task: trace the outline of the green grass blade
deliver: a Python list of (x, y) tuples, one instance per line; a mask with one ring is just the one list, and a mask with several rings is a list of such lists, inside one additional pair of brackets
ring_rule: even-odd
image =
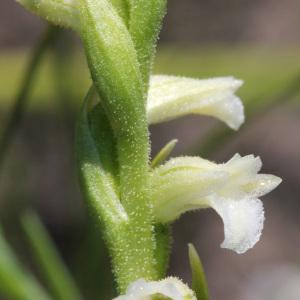
[(22, 225), (25, 231), (33, 253), (36, 260), (39, 264), (39, 266), (42, 271), (44, 276), (55, 299), (60, 300), (77, 300), (82, 299), (74, 281), (71, 275), (67, 269), (50, 237), (38, 216), (33, 212), (27, 212), (22, 217)]
[(22, 300), (31, 300), (35, 299), (42, 300), (49, 300), (51, 299), (47, 294), (43, 288), (37, 281), (32, 274), (26, 271), (20, 263), (14, 254), (12, 249), (3, 236), (1, 231), (0, 233), (0, 294), (7, 296), (11, 299)]

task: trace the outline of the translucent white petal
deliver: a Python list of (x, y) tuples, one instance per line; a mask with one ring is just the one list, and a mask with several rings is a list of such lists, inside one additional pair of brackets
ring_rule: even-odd
[(257, 198), (269, 192), (279, 185), (281, 181), (280, 177), (264, 174), (257, 174), (262, 165), (260, 158), (249, 155), (242, 157), (237, 153), (233, 158), (226, 163), (222, 164), (217, 164), (198, 157), (179, 157), (169, 160), (168, 162), (154, 170), (151, 179), (151, 199), (153, 204), (154, 212), (157, 221), (163, 223), (167, 223), (174, 220), (183, 213), (192, 210), (211, 207), (214, 208), (223, 219), (225, 235), (225, 240), (222, 246), (233, 250), (241, 254), (253, 246), (259, 239), (263, 226), (264, 215), (261, 201)]
[(126, 295), (120, 296), (113, 300), (151, 300), (153, 295), (159, 295), (167, 297), (174, 300), (197, 300), (192, 290), (190, 290), (188, 286), (184, 284), (178, 279), (173, 277), (170, 277), (160, 281), (154, 281), (148, 282), (143, 279), (140, 279), (130, 285), (127, 290)]
[(249, 155), (242, 157), (238, 154), (237, 154), (226, 163), (221, 166), (230, 174), (230, 179), (227, 184), (219, 193), (221, 196), (226, 197), (236, 198), (247, 197), (256, 198), (264, 195), (270, 192), (280, 184), (281, 180), (280, 178), (272, 175), (262, 174), (256, 174), (261, 170), (262, 164), (260, 157), (256, 157), (253, 155)]
[(258, 199), (254, 198), (244, 198), (236, 201), (236, 200), (227, 199), (216, 197), (210, 197), (211, 205), (222, 218), (224, 225), (224, 232), (225, 238), (220, 247), (230, 249), (240, 254), (245, 252), (256, 244), (260, 238), (263, 227), (264, 219), (264, 211), (262, 202)]
[(244, 121), (244, 114), (243, 105), (240, 99), (234, 94), (243, 82), (232, 77), (224, 77), (201, 80), (183, 77), (160, 75), (151, 76), (147, 107), (148, 121), (150, 124), (164, 122), (182, 116), (189, 114), (201, 114), (216, 117), (225, 122), (230, 127), (237, 130)]
[(237, 153), (226, 163), (224, 165), (225, 168), (233, 174), (235, 174), (239, 176), (242, 174), (247, 176), (248, 175), (250, 176), (257, 173), (261, 170), (262, 164), (260, 157), (256, 157), (253, 155), (247, 155), (243, 157), (242, 157)]
[(270, 192), (276, 188), (282, 181), (279, 177), (273, 175), (265, 174), (257, 174), (256, 176), (243, 185), (242, 189), (250, 196), (253, 197), (259, 197), (264, 195)]

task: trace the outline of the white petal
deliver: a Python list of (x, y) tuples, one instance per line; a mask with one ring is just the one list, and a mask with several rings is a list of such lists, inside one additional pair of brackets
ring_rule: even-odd
[(140, 279), (130, 285), (127, 290), (126, 295), (120, 296), (113, 300), (151, 300), (153, 295), (161, 295), (169, 298), (175, 300), (197, 300), (195, 296), (193, 291), (189, 289), (187, 285), (183, 284), (178, 278), (170, 277), (160, 281), (152, 281), (148, 282), (143, 279)]
[(276, 176), (267, 174), (257, 174), (253, 179), (248, 182), (242, 187), (245, 192), (252, 197), (258, 197), (263, 196), (268, 193), (275, 189), (282, 181), (282, 179)]
[(256, 244), (260, 238), (263, 227), (264, 219), (264, 211), (262, 202), (258, 199), (254, 198), (244, 198), (237, 201), (229, 199), (224, 199), (216, 197), (211, 197), (211, 205), (222, 218), (224, 225), (224, 232), (225, 238), (220, 247), (230, 249), (240, 254), (245, 252)]
[(250, 192), (255, 190), (256, 186), (254, 185), (247, 186), (247, 184), (253, 180), (256, 176), (258, 171), (261, 169), (262, 163), (259, 157), (254, 157), (254, 155), (249, 155), (242, 157), (238, 154), (235, 154), (227, 163), (219, 165), (219, 167), (224, 169), (229, 175), (229, 179), (227, 183), (218, 193), (221, 197), (228, 198), (232, 198), (239, 199), (244, 197)]
[(256, 174), (261, 170), (262, 164), (260, 157), (256, 157), (252, 155), (249, 155), (242, 157), (238, 153), (232, 158), (227, 163), (223, 164), (223, 168), (230, 174), (231, 179), (226, 188), (225, 188), (219, 193), (225, 197), (229, 196), (238, 198), (246, 196), (252, 198), (257, 198), (264, 195), (268, 193), (274, 189), (280, 184), (282, 180), (278, 177), (273, 175), (265, 174)]
[(243, 157), (242, 158), (239, 154), (235, 154), (228, 162), (224, 164), (224, 166), (227, 170), (233, 174), (240, 176), (242, 174), (246, 174), (250, 176), (255, 174), (257, 173), (261, 170), (262, 164), (260, 157), (256, 157), (253, 155), (247, 155)]
[(174, 220), (186, 211), (209, 207), (206, 197), (212, 193), (225, 182), (228, 177), (227, 173), (219, 168), (216, 168), (214, 163), (197, 157), (178, 157), (170, 160), (165, 164), (155, 169), (152, 176), (151, 183), (151, 196), (155, 217), (158, 222), (166, 223)]
[(242, 81), (229, 77), (209, 79), (201, 80), (183, 77), (161, 75), (151, 76), (147, 107), (148, 121), (150, 124), (164, 122), (182, 116), (189, 114), (201, 114), (216, 117), (225, 122), (230, 127), (237, 130), (244, 121), (244, 114), (243, 105), (240, 99), (234, 94), (238, 88), (242, 85)]

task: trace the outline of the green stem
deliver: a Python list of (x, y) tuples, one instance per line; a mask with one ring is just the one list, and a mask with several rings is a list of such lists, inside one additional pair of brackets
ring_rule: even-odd
[(22, 218), (22, 224), (28, 238), (32, 250), (35, 255), (35, 258), (38, 262), (40, 267), (44, 274), (46, 281), (50, 288), (55, 299), (60, 300), (78, 300), (82, 298), (71, 275), (67, 269), (51, 239), (38, 216), (32, 212), (27, 212)]
[(3, 131), (0, 141), (0, 169), (4, 161), (5, 156), (10, 145), (14, 137), (19, 126), (25, 111), (26, 106), (29, 98), (29, 94), (31, 90), (34, 79), (39, 65), (49, 46), (53, 41), (57, 35), (58, 29), (55, 27), (50, 25), (42, 36), (40, 40), (33, 51), (31, 58), (29, 63), (22, 83), (14, 104), (12, 111), (8, 120), (6, 126)]
[(134, 45), (125, 24), (108, 1), (82, 0), (80, 9), (82, 30), (81, 35), (85, 48), (92, 77), (111, 125), (116, 141), (119, 165), (120, 187), (120, 193), (121, 201), (128, 216), (128, 222), (123, 227), (123, 233), (120, 233), (118, 239), (110, 243), (116, 277), (120, 293), (124, 292), (129, 283), (140, 278), (153, 279), (157, 278), (156, 264), (154, 256), (155, 247), (152, 228), (152, 214), (147, 195), (149, 171), (149, 135), (144, 102), (145, 96)]
[(7, 296), (12, 299), (21, 300), (30, 300), (34, 299), (45, 300), (49, 300), (51, 299), (47, 294), (42, 287), (30, 273), (24, 270), (18, 260), (14, 255), (13, 251), (2, 235), (2, 231), (0, 234), (0, 293)]
[[(106, 116), (101, 110), (101, 105), (97, 104), (90, 113), (86, 112), (93, 95), (91, 91), (88, 95), (83, 108), (77, 129), (76, 138), (76, 146), (81, 185), (91, 211), (95, 216), (96, 220), (100, 221), (100, 228), (104, 230), (104, 237), (111, 253), (115, 276), (120, 290), (124, 291), (126, 287), (132, 280), (132, 276), (135, 274), (140, 277), (135, 278), (145, 277), (145, 273), (141, 274), (142, 270), (132, 269), (135, 261), (140, 259), (130, 254), (138, 245), (134, 245), (133, 235), (132, 231), (138, 227), (132, 227), (132, 222), (119, 201), (114, 178), (115, 170), (113, 161), (110, 162), (109, 155), (114, 154), (114, 144), (112, 140), (111, 130), (106, 121)], [(147, 262), (147, 258), (140, 258)], [(96, 136), (96, 132), (101, 133)]]
[[(146, 95), (148, 93), (149, 81), (157, 43), (158, 36), (161, 29), (162, 21), (166, 13), (167, 0), (128, 0), (130, 9), (129, 26), (129, 31), (135, 47), (139, 64), (139, 67), (143, 83), (143, 90)], [(156, 267), (160, 277), (164, 277), (169, 262), (170, 248), (170, 230), (166, 227), (162, 228), (162, 226), (158, 225), (155, 231), (156, 250), (155, 254), (157, 266)]]

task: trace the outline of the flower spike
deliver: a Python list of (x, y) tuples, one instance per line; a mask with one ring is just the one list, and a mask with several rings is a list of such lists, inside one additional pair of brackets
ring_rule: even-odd
[(262, 202), (257, 198), (269, 192), (278, 186), (282, 182), (280, 178), (272, 175), (260, 174), (256, 174), (260, 171), (262, 164), (260, 158), (249, 155), (242, 157), (237, 153), (233, 158), (226, 163), (222, 164), (217, 164), (198, 157), (180, 157), (169, 160), (166, 164), (155, 169), (152, 176), (152, 201), (157, 222), (166, 223), (173, 221), (183, 213), (187, 211), (203, 208), (212, 208), (220, 215), (223, 220), (224, 225), (225, 239), (221, 247), (231, 249), (238, 253), (243, 253), (254, 246), (259, 239), (263, 228), (264, 216), (264, 212)]
[(167, 297), (168, 299), (179, 300), (197, 300), (193, 291), (186, 285), (178, 279), (173, 277), (170, 277), (160, 281), (154, 281), (148, 282), (143, 279), (140, 279), (133, 283), (128, 287), (126, 295), (120, 296), (113, 300), (149, 300), (153, 298), (150, 296), (155, 296), (159, 295)]
[(223, 121), (231, 128), (237, 130), (244, 121), (244, 111), (242, 101), (234, 94), (243, 82), (232, 77), (224, 77), (201, 80), (183, 77), (159, 75), (151, 76), (149, 93), (147, 106), (148, 120), (150, 124), (158, 123), (170, 120), (189, 114), (201, 114), (216, 117)]

